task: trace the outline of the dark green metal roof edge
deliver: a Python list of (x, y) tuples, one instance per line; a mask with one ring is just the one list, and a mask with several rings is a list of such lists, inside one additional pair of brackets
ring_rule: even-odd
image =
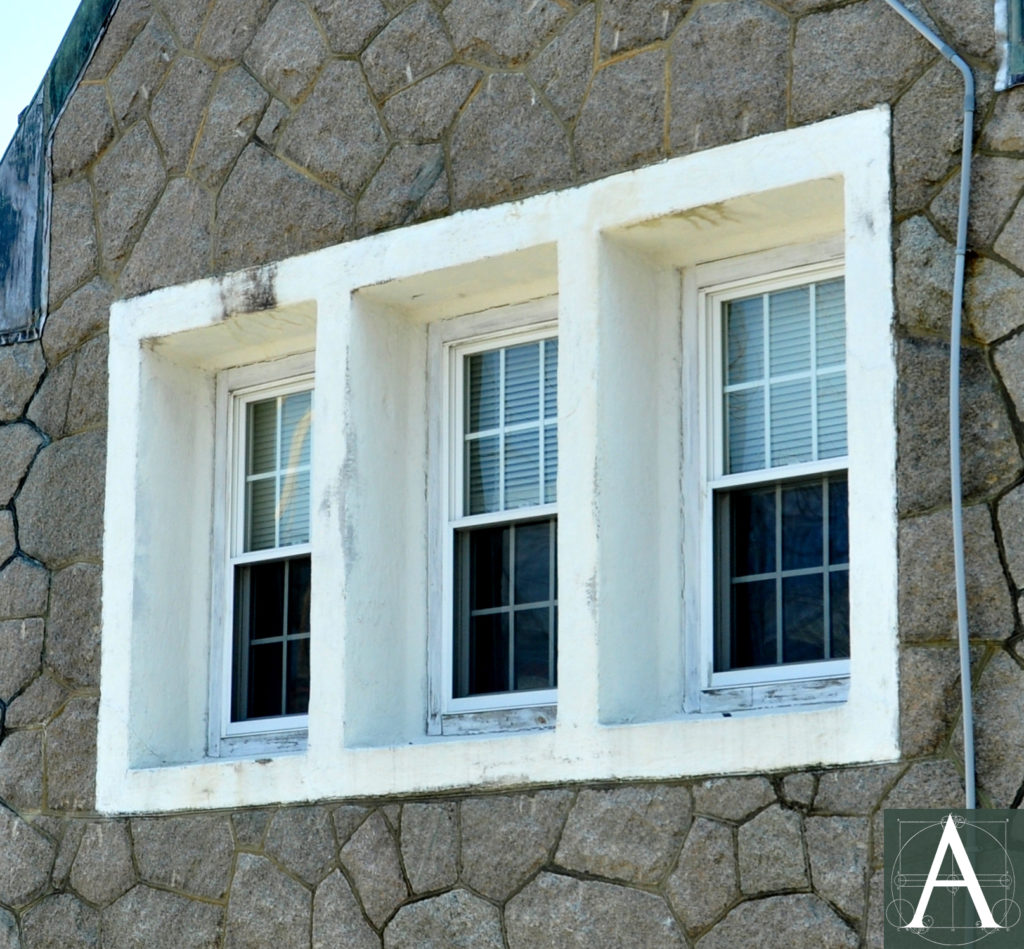
[(77, 9), (44, 78), (44, 100), (48, 132), (74, 89), (103, 31), (118, 0), (82, 0)]

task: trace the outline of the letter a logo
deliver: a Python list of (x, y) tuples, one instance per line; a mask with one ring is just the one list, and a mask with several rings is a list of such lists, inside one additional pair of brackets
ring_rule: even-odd
[[(910, 923), (901, 928), (910, 929), (925, 928), (924, 916), (933, 891), (937, 887), (957, 888), (966, 887), (978, 916), (980, 929), (1002, 929), (995, 921), (976, 874), (954, 823), (953, 815), (948, 815), (945, 822), (944, 829), (914, 915)], [(940, 870), (947, 851), (951, 852), (953, 860), (959, 873), (959, 878), (940, 879)]]

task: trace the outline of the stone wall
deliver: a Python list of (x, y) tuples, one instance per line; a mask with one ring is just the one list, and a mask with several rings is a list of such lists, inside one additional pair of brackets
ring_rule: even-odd
[[(880, 808), (956, 804), (963, 798), (944, 410), (961, 94), (959, 75), (878, 0), (595, 0), (437, 0), (123, 0), (57, 130), (54, 142), (50, 310), (41, 342), (0, 348), (0, 698), (9, 703), (0, 772), (0, 948), (107, 947), (550, 946), (877, 946), (881, 944)], [(112, 299), (285, 256), (425, 218), (566, 186), (683, 153), (877, 104), (893, 105), (899, 439), (902, 761), (873, 767), (699, 780), (700, 762), (680, 762), (680, 783), (557, 788), (407, 801), (323, 802), (314, 806), (120, 820), (96, 815), (93, 797), (106, 409), (106, 312)], [(964, 363), (965, 521), (976, 688), (980, 797), (995, 807), (1020, 804), (1024, 766), (1019, 597), (1024, 580), (1024, 358), (1024, 205), (1024, 92), (991, 93), (995, 59), (991, 0), (921, 0), (916, 4), (976, 66), (979, 90)]]

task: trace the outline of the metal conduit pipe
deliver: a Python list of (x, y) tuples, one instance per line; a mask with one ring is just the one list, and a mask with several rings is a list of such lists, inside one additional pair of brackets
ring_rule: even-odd
[(954, 558), (963, 724), (966, 808), (976, 808), (973, 712), (966, 596), (962, 509), (962, 484), (960, 450), (960, 346), (970, 183), (975, 103), (974, 77), (968, 64), (946, 43), (898, 0), (884, 1), (909, 23), (961, 72), (965, 85), (960, 186), (951, 327), (949, 414), (950, 467)]

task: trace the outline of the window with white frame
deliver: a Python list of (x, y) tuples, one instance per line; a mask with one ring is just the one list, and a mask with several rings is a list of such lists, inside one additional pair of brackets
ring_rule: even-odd
[(311, 591), (310, 498), (312, 431), (312, 379), (310, 375), (252, 383), (252, 379), (273, 373), (271, 366), (226, 371), (221, 379), (223, 413), (228, 418), (230, 451), (226, 506), (231, 522), (224, 583), (224, 627), (226, 632), (221, 703), (223, 737), (305, 728), (310, 686), (310, 613)]
[(709, 474), (714, 601), (712, 686), (845, 675), (849, 665), (849, 529), (848, 525), (845, 288), (841, 267), (833, 263), (710, 288), (704, 292), (711, 344)]
[(557, 339), (551, 325), (456, 343), (448, 347), (450, 386), (448, 514), (445, 547), (450, 560), (445, 655), (447, 712), (468, 712), (553, 704), (557, 682), (556, 478), (558, 451), (557, 414)]

